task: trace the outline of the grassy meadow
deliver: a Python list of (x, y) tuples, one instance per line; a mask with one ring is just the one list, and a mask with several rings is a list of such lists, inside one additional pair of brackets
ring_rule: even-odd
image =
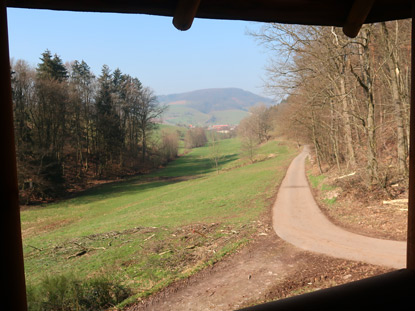
[(273, 141), (261, 146), (257, 155), (258, 161), (252, 164), (239, 157), (240, 143), (236, 138), (220, 141), (221, 158), (219, 174), (215, 169), (209, 155), (209, 147), (198, 148), (172, 162), (166, 167), (150, 174), (131, 178), (125, 181), (102, 185), (67, 200), (28, 209), (21, 212), (26, 278), (29, 289), (35, 290), (44, 279), (51, 276), (72, 274), (81, 279), (88, 279), (100, 276), (116, 281), (130, 290), (131, 301), (152, 293), (179, 279), (187, 276), (218, 260), (247, 242), (255, 232), (260, 216), (266, 209), (285, 173), (286, 168), (297, 151), (289, 145)]

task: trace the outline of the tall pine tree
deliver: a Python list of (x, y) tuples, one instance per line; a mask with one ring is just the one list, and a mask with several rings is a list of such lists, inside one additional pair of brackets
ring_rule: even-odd
[(91, 71), (89, 66), (83, 61), (76, 61), (71, 65), (70, 83), (71, 99), (70, 120), (71, 142), (75, 149), (75, 158), (77, 165), (77, 176), (81, 178), (84, 172), (88, 171), (89, 166), (89, 162), (88, 162), (91, 149), (92, 129), (92, 119), (91, 115), (92, 107), (93, 88), (94, 76)]
[(57, 193), (62, 191), (64, 182), (63, 175), (63, 169), (64, 149), (67, 137), (67, 121), (68, 95), (67, 81), (68, 73), (60, 57), (55, 54), (52, 58), (51, 51), (47, 50), (43, 53), (36, 70), (35, 92), (36, 102), (31, 112), (33, 127), (35, 146), (34, 152), (36, 161), (32, 163), (35, 166), (38, 173), (37, 178), (42, 187), (38, 187), (43, 196), (53, 196)]
[(61, 82), (68, 78), (68, 74), (67, 70), (64, 65), (62, 59), (56, 54), (52, 57), (51, 51), (47, 50), (41, 55), (43, 56), (39, 59), (42, 61), (38, 64), (37, 71), (38, 76), (43, 79), (52, 79)]
[(108, 163), (113, 161), (116, 155), (119, 155), (122, 141), (122, 132), (120, 126), (120, 118), (116, 111), (113, 96), (114, 93), (112, 77), (109, 67), (105, 64), (102, 69), (101, 74), (98, 80), (98, 92), (95, 100), (96, 110), (97, 143), (98, 142), (97, 148), (100, 167), (98, 171), (99, 176), (103, 173), (103, 170)]

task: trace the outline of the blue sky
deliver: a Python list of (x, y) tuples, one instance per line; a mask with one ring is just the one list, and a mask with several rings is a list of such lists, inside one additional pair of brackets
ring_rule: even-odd
[(64, 61), (85, 60), (97, 76), (100, 72), (102, 65), (106, 64), (113, 70), (118, 67), (123, 72), (139, 78), (143, 84), (152, 88), (159, 95), (184, 92), (203, 88), (234, 87), (242, 88), (260, 95), (264, 95), (262, 78), (268, 57), (265, 52), (246, 31), (260, 29), (261, 23), (196, 19), (191, 29), (185, 32), (180, 32), (173, 27), (171, 18), (143, 15), (62, 12), (41, 10), (8, 9), (9, 41), (11, 58), (24, 59), (34, 66), (38, 63), (41, 53), (47, 49), (59, 55)]

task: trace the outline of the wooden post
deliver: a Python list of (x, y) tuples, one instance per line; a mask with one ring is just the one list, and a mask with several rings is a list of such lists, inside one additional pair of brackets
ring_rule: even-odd
[(415, 268), (415, 25), (414, 21), (415, 11), (415, 4), (413, 1), (412, 6), (412, 27), (411, 50), (411, 87), (410, 110), (410, 137), (409, 160), (409, 184), (408, 221), (407, 246), (407, 268), (414, 270)]
[(179, 0), (174, 14), (173, 21), (174, 26), (179, 30), (185, 31), (189, 29), (190, 29), (191, 26), (195, 17), (200, 4), (201, 0)]
[(10, 310), (27, 311), (24, 268), (19, 205), (18, 198), (18, 191), (14, 134), (13, 114), (10, 69), (6, 4), (6, 0), (0, 0), (0, 109), (0, 180), (1, 224), (0, 244), (2, 249), (1, 263), (2, 295), (1, 308), (5, 310)]
[(343, 29), (344, 34), (352, 38), (356, 37), (358, 34), (367, 17), (371, 10), (375, 0), (355, 0), (344, 24)]

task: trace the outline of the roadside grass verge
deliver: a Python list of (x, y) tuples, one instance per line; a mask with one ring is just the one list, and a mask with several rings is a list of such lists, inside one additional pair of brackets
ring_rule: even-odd
[(309, 171), (308, 170), (307, 176), (311, 187), (317, 191), (322, 201), (327, 207), (331, 207), (335, 205), (337, 201), (337, 192), (336, 190), (337, 188), (325, 182), (326, 178), (325, 174), (315, 175)]
[[(294, 147), (272, 141), (260, 147), (258, 154), (264, 153), (263, 161), (248, 165), (239, 159), (240, 142), (236, 139), (220, 140), (222, 156), (220, 164), (221, 172), (217, 173), (210, 160), (208, 147), (198, 148), (152, 174), (131, 178), (126, 181), (102, 185), (71, 199), (25, 210), (21, 212), (26, 278), (28, 285), (34, 292), (38, 291), (45, 279), (65, 275), (70, 271), (79, 280), (92, 280), (101, 276), (129, 291), (135, 300), (158, 291), (174, 281), (188, 276), (219, 260), (242, 245), (246, 244), (256, 231), (256, 222), (269, 204), (269, 200), (274, 197), (288, 165), (297, 152)], [(270, 152), (275, 156), (266, 157)]]

